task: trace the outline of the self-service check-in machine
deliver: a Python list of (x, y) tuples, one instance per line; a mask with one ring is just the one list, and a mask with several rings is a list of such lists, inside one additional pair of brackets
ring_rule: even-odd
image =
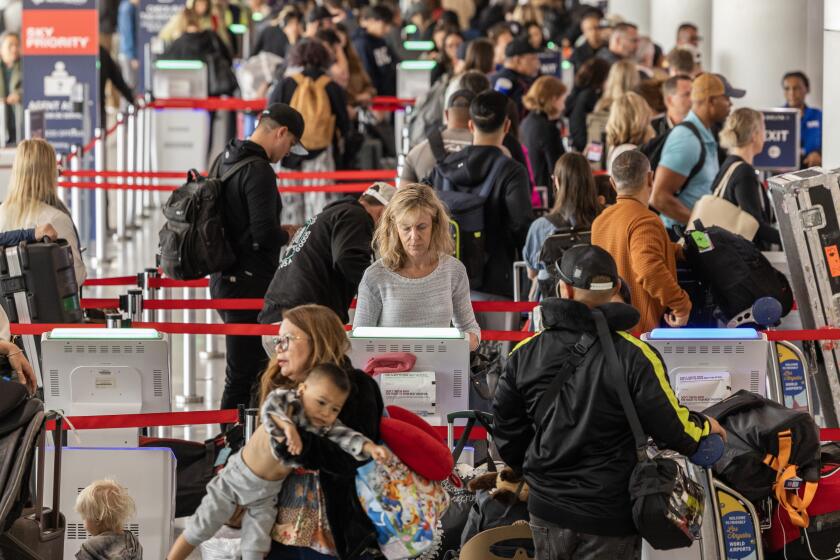
[[(151, 329), (71, 329), (54, 329), (42, 336), (45, 405), (48, 409), (61, 411), (67, 416), (134, 414), (171, 411), (169, 353), (168, 343), (160, 333)], [(176, 484), (175, 472), (176, 460), (170, 449), (138, 447), (138, 428), (90, 430), (74, 430), (68, 425), (70, 446), (63, 450), (61, 478), (61, 503), (68, 505), (63, 511), (66, 521), (64, 560), (72, 560), (83, 542), (89, 537), (82, 518), (71, 508), (79, 492), (96, 479), (110, 478), (127, 488), (136, 503), (136, 512), (125, 528), (137, 536), (148, 558), (164, 558), (173, 540)], [(46, 469), (52, 469), (52, 450), (47, 451)]]
[(387, 353), (397, 352), (412, 353), (417, 359), (411, 372), (400, 374), (386, 374), (375, 376), (380, 385), (386, 405), (398, 405), (423, 415), (432, 425), (444, 425), (447, 413), (469, 410), (470, 377), (469, 372), (469, 340), (456, 328), (424, 328), (356, 327), (350, 335), (351, 346), (350, 357), (356, 367), (363, 367), (368, 360)]

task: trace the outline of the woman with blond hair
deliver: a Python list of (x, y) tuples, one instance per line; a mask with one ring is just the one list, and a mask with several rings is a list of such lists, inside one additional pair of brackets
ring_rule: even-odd
[(605, 82), (602, 95), (595, 107), (594, 111), (609, 111), (613, 102), (626, 92), (634, 90), (641, 82), (637, 64), (630, 60), (622, 60), (613, 64), (610, 69)]
[(611, 170), (612, 163), (617, 156), (625, 151), (632, 150), (645, 143), (655, 136), (655, 132), (650, 124), (652, 115), (652, 111), (646, 101), (638, 94), (634, 92), (628, 92), (620, 96), (613, 104), (606, 124), (606, 136), (608, 149), (607, 164), (607, 169)]
[[(564, 152), (558, 121), (562, 114), (565, 105), (566, 87), (559, 78), (552, 76), (542, 76), (535, 81), (523, 99), (523, 104), (529, 112), (520, 125), (520, 137), (527, 150), (534, 174), (534, 179), (537, 186), (550, 187), (552, 171), (556, 162)], [(554, 197), (550, 194), (548, 203), (550, 207)]]
[(381, 258), (367, 269), (359, 286), (357, 307), (353, 326), (418, 327), (447, 327), (453, 325), (469, 337), (471, 350), (477, 349), (481, 332), (471, 307), (469, 281), (464, 265), (452, 255), (454, 249), (449, 229), (449, 220), (444, 205), (431, 187), (419, 184), (409, 184), (399, 189), (384, 211), (374, 235), (374, 246)]
[(59, 198), (57, 191), (58, 168), (56, 154), (53, 148), (47, 141), (40, 139), (23, 140), (17, 147), (13, 163), (8, 193), (0, 208), (0, 231), (19, 229), (32, 228), (39, 224), (52, 224), (59, 239), (67, 240), (72, 252), (75, 275), (79, 288), (86, 278), (86, 268), (81, 256), (81, 251), (76, 227), (72, 221), (69, 210)]
[(754, 217), (759, 222), (759, 228), (753, 240), (761, 250), (771, 250), (771, 245), (781, 245), (780, 233), (773, 225), (773, 215), (768, 197), (758, 178), (753, 162), (755, 155), (762, 152), (765, 138), (765, 128), (763, 114), (753, 109), (740, 107), (729, 115), (719, 135), (721, 147), (728, 150), (729, 155), (722, 164), (712, 186), (713, 193), (724, 183), (720, 196), (739, 207)]

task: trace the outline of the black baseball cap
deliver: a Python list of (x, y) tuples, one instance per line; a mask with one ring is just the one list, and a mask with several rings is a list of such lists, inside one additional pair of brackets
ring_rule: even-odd
[(309, 23), (314, 23), (323, 20), (332, 20), (332, 15), (326, 7), (322, 6), (315, 6), (308, 14), (306, 20)]
[(506, 46), (505, 51), (505, 57), (521, 56), (531, 54), (538, 54), (542, 52), (540, 49), (533, 47), (527, 39), (523, 37), (517, 37)]
[[(575, 288), (597, 291), (611, 290), (618, 285), (619, 279), (616, 263), (610, 254), (602, 248), (591, 245), (576, 245), (565, 251), (561, 261), (556, 264), (557, 270), (562, 281)], [(610, 279), (607, 281), (593, 282), (593, 278), (604, 277)]]
[(452, 93), (448, 99), (446, 107), (449, 108), (457, 107), (469, 109), (471, 103), (476, 95), (472, 90), (466, 89), (460, 89)]
[(308, 152), (301, 143), (301, 139), (304, 133), (305, 125), (302, 115), (295, 109), (284, 103), (274, 103), (261, 112), (260, 118), (269, 118), (281, 126), (284, 126), (296, 137), (297, 141), (291, 148), (290, 152), (295, 155), (302, 156), (308, 155)]

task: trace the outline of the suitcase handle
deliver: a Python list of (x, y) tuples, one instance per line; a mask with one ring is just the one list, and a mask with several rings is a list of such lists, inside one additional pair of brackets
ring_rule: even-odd
[[(54, 411), (48, 411), (45, 416), (45, 421), (39, 444), (39, 452), (37, 472), (36, 492), (37, 496), (35, 506), (37, 519), (39, 520), (41, 535), (57, 530), (60, 525), (60, 513), (59, 509), (60, 501), (61, 459), (63, 432), (62, 418), (61, 414)], [(55, 420), (55, 430), (53, 434), (54, 448), (53, 490), (52, 509), (49, 516), (49, 525), (47, 522), (43, 507), (46, 448), (46, 423), (50, 420)]]

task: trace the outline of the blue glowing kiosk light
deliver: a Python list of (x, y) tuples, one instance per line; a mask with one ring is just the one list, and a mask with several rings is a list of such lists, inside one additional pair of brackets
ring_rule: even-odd
[(752, 328), (660, 328), (652, 330), (648, 335), (648, 340), (760, 340), (762, 335)]

